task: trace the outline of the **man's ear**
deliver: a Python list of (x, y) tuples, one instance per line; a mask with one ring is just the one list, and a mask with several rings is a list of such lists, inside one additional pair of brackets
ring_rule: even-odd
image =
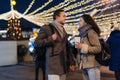
[(56, 19), (57, 19), (61, 16), (59, 16), (57, 14)]

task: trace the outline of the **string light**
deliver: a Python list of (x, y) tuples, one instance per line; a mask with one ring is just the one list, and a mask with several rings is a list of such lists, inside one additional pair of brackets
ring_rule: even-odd
[[(109, 1), (106, 3), (105, 3), (102, 1), (95, 3), (91, 5), (86, 6), (82, 8), (78, 9), (68, 12), (67, 11), (67, 16), (68, 16), (79, 13), (88, 11), (98, 7), (103, 6), (109, 3), (111, 3), (111, 1)], [(115, 1), (117, 0), (113, 0)], [(113, 2), (113, 1), (112, 0), (112, 2)]]
[(80, 1), (74, 4), (64, 8), (65, 10), (66, 11), (76, 8), (89, 3), (93, 1), (94, 0), (85, 0), (87, 1), (82, 2), (84, 1)]
[(15, 0), (11, 0), (13, 1), (11, 2), (14, 7), (16, 5), (16, 1)]
[(49, 1), (45, 3), (42, 7), (40, 7), (28, 15), (32, 15), (36, 13), (42, 9), (53, 1), (54, 0), (49, 0)]
[[(97, 11), (103, 12), (104, 11), (109, 10), (118, 6), (120, 6), (120, 4), (115, 4), (115, 5), (101, 9), (97, 9)], [(83, 13), (79, 14), (78, 14), (74, 16), (68, 16), (67, 19), (75, 19), (79, 17), (81, 17), (79, 16)], [(90, 14), (90, 12), (89, 12), (85, 14)], [(96, 17), (97, 17), (97, 16), (96, 15)], [(99, 17), (100, 17), (100, 16), (99, 15)]]
[(32, 0), (32, 1), (26, 10), (23, 14), (24, 15), (28, 14), (27, 13), (32, 7), (35, 2), (35, 0)]
[[(80, 1), (76, 3), (71, 5), (69, 5), (70, 4), (70, 2), (67, 2), (68, 4), (65, 5), (65, 3), (61, 5), (61, 7), (57, 6), (51, 8), (51, 9), (49, 9), (48, 11), (45, 11), (41, 13), (42, 15), (39, 15), (39, 16), (46, 16), (46, 17), (52, 16), (52, 12), (55, 11), (56, 9), (60, 9), (61, 7), (64, 7), (64, 10), (67, 12), (68, 11), (72, 9), (73, 9), (81, 6), (84, 5), (94, 0), (87, 0), (84, 3), (83, 1)], [(71, 0), (71, 2), (74, 2), (74, 0), (73, 1)], [(45, 15), (47, 13), (47, 15)], [(69, 5), (69, 6), (68, 5)]]
[(45, 15), (47, 13), (49, 15), (53, 14), (51, 12), (55, 11), (56, 9), (60, 9), (67, 6), (71, 3), (75, 1), (76, 0), (65, 0), (65, 1), (59, 4), (58, 5), (51, 8), (47, 10), (45, 10), (42, 12), (35, 15), (37, 15), (42, 16), (40, 15)]
[[(94, 7), (99, 7), (109, 3), (112, 2), (117, 1), (115, 0), (111, 1), (109, 1), (105, 3), (102, 2), (104, 1), (97, 2), (99, 3), (94, 3), (93, 5), (89, 5), (85, 7), (78, 9), (72, 10), (74, 11), (67, 12), (67, 15), (68, 17), (73, 14), (77, 14), (77, 13), (89, 11), (91, 9), (96, 8)], [(53, 14), (52, 13), (48, 14), (48, 12), (46, 16), (45, 13), (43, 16), (47, 17), (48, 19), (52, 17), (49, 17)], [(76, 3), (75, 5), (71, 5), (70, 9), (74, 8), (72, 7), (77, 8), (75, 7), (74, 6), (79, 3), (80, 4), (80, 2)], [(88, 1), (87, 1), (83, 3), (84, 4), (90, 2)], [(69, 10), (67, 8), (64, 9)], [(42, 17), (40, 16), (42, 15), (38, 16), (38, 17)], [(82, 4), (82, 2), (80, 6), (79, 4), (80, 7)], [(77, 6), (77, 7), (78, 7), (79, 6)], [(92, 7), (91, 8), (91, 6), (92, 6)], [(81, 11), (80, 12), (80, 10), (81, 10)], [(73, 17), (73, 16), (72, 15), (72, 17)]]
[[(72, 30), (77, 30), (78, 26), (78, 21), (80, 16), (84, 13), (92, 14), (91, 13), (91, 11), (96, 9), (97, 11), (102, 13), (103, 12), (109, 10), (118, 6), (120, 6), (119, 2), (113, 5), (109, 6), (110, 3), (113, 3), (118, 0), (102, 0), (98, 1), (95, 3), (92, 4), (90, 3), (95, 1), (93, 0), (86, 0), (82, 1), (70, 0), (64, 0), (64, 2), (62, 2), (55, 6), (48, 9), (49, 10), (45, 10), (42, 12), (38, 12), (41, 10), (45, 7), (52, 2), (54, 1), (52, 0), (50, 0), (44, 4), (40, 7), (28, 14), (27, 14), (29, 11), (33, 6), (35, 2), (35, 0), (32, 0), (28, 7), (25, 11), (24, 13), (21, 13), (15, 10), (14, 11), (14, 6), (17, 5), (12, 2), (16, 0), (10, 0), (11, 10), (8, 12), (4, 13), (0, 15), (0, 19), (8, 20), (12, 18), (12, 16), (16, 16), (16, 18), (21, 19), (19, 18), (23, 18), (37, 25), (41, 26), (53, 20), (52, 18), (53, 12), (54, 11), (57, 9), (65, 8), (63, 9), (65, 10), (67, 15), (67, 19), (65, 27), (68, 32), (72, 32)], [(117, 12), (101, 15), (95, 15), (95, 17), (94, 18), (97, 23), (104, 32), (106, 28), (108, 30), (109, 30), (109, 26), (111, 26), (110, 23), (112, 19), (112, 21), (117, 20), (115, 21), (120, 22), (120, 13), (119, 11)], [(106, 7), (101, 9), (101, 7), (107, 5), (108, 3), (108, 6)], [(105, 26), (107, 27), (102, 27)]]

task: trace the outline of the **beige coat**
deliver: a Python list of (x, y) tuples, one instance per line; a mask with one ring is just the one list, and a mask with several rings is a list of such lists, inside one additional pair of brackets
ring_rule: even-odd
[(82, 47), (82, 49), (80, 51), (81, 55), (79, 56), (81, 57), (80, 64), (80, 68), (84, 69), (85, 68), (91, 68), (95, 67), (100, 66), (99, 64), (95, 59), (95, 54), (99, 53), (101, 50), (101, 46), (99, 40), (99, 38), (96, 32), (92, 29), (91, 28), (88, 32), (88, 35), (87, 35), (81, 39)]

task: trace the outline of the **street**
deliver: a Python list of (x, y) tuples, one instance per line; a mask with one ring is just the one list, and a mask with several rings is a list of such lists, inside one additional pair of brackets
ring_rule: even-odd
[[(35, 71), (34, 68), (34, 64), (32, 63), (24, 63), (20, 64), (11, 66), (1, 67), (0, 68), (0, 80), (35, 80), (35, 74), (34, 76)], [(81, 72), (72, 72), (68, 74), (67, 75), (67, 80), (83, 80)], [(100, 75), (102, 76), (101, 80), (115, 80), (113, 74), (103, 73)], [(42, 74), (41, 76), (41, 71), (40, 69), (40, 74), (39, 75), (40, 79), (38, 80), (41, 80), (42, 76), (41, 78)]]

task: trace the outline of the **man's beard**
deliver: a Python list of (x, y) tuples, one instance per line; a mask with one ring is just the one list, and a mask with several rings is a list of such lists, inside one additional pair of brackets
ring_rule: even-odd
[(61, 25), (64, 25), (66, 23), (64, 22), (60, 22)]

